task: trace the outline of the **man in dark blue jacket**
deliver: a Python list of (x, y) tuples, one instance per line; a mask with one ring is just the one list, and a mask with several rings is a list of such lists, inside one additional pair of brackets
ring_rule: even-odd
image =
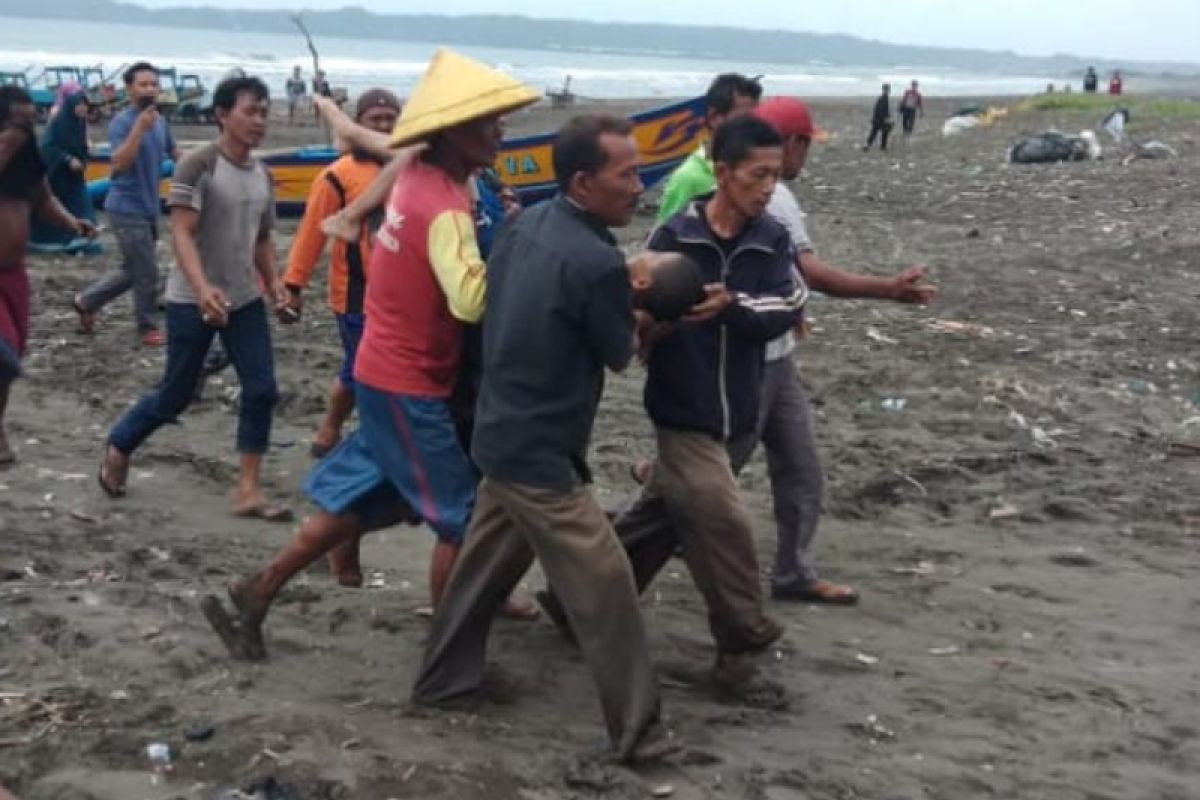
[(711, 199), (695, 201), (651, 234), (650, 250), (680, 252), (693, 258), (706, 273), (709, 299), (680, 325), (643, 332), (649, 351), (644, 403), (656, 429), (658, 452), (651, 479), (636, 504), (616, 521), (616, 529), (628, 551), (639, 589), (649, 584), (678, 544), (708, 608), (710, 625), (718, 650), (714, 674), (722, 690), (752, 705), (781, 706), (786, 700), (781, 687), (761, 679), (751, 657), (779, 638), (783, 629), (765, 614), (749, 514), (739, 496), (726, 442), (755, 431), (766, 344), (798, 323), (808, 291), (793, 268), (795, 254), (787, 230), (765, 213), (782, 168), (782, 140), (774, 128), (755, 117), (740, 117), (719, 127), (711, 145), (718, 187)]

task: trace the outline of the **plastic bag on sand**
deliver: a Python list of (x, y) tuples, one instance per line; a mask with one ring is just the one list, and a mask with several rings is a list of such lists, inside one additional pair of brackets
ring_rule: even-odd
[(1128, 123), (1130, 119), (1130, 114), (1127, 109), (1122, 108), (1111, 111), (1102, 121), (1101, 126), (1116, 143), (1123, 143), (1125, 139), (1125, 127)]
[(942, 136), (950, 136), (959, 134), (972, 128), (978, 127), (981, 123), (979, 117), (975, 116), (963, 116), (952, 117), (945, 122), (942, 129)]
[(1053, 163), (1072, 161), (1094, 160), (1100, 157), (1101, 149), (1094, 133), (1090, 131), (1084, 131), (1078, 136), (1069, 136), (1058, 131), (1053, 130), (1024, 137), (1011, 147), (1007, 159), (1013, 163), (1030, 164)]
[(1152, 140), (1150, 141), (1135, 145), (1135, 154), (1137, 158), (1152, 159), (1161, 159), (1174, 158), (1178, 157), (1178, 153), (1170, 146), (1158, 140)]

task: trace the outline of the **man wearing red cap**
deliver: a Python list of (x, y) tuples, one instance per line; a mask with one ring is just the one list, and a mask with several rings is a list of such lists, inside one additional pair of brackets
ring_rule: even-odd
[[(811, 409), (792, 354), (796, 342), (791, 332), (768, 345), (758, 428), (755, 435), (730, 444), (732, 462), (739, 467), (746, 463), (760, 440), (765, 446), (777, 527), (777, 548), (772, 579), (772, 594), (775, 599), (842, 604), (857, 603), (857, 591), (817, 577), (813, 552), (813, 543), (822, 506), (823, 478), (813, 432)], [(806, 229), (805, 215), (791, 190), (783, 183), (800, 177), (815, 130), (807, 104), (797, 98), (779, 97), (762, 102), (752, 113), (775, 127), (784, 139), (783, 170), (766, 211), (789, 230), (797, 255), (797, 267), (810, 287), (833, 297), (885, 299), (923, 305), (934, 299), (936, 288), (921, 282), (926, 270), (917, 265), (889, 278), (849, 273), (823, 261), (816, 255)]]

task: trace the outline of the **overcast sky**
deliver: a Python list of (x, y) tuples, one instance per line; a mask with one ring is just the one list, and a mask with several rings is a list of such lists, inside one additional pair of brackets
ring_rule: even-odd
[(151, 6), (214, 5), (245, 8), (336, 8), (355, 4), (377, 12), (428, 12), (458, 14), (500, 11), (538, 17), (564, 17), (602, 21), (693, 23), (845, 33), (900, 43), (1010, 50), (1031, 55), (1066, 53), (1152, 60), (1200, 61), (1200, 0), (832, 0), (828, 3), (797, 0), (612, 0), (577, 5), (537, 0), (356, 0), (134, 0)]

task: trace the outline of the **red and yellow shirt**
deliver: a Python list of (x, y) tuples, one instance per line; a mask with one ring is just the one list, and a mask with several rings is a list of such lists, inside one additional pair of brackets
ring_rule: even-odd
[(372, 276), (366, 290), (366, 326), (355, 364), (355, 379), (373, 388), (391, 393), (422, 397), (450, 397), (458, 373), (463, 324), (478, 322), (484, 311), (485, 269), (476, 241), (470, 198), (465, 187), (453, 181), (445, 172), (418, 159), (400, 175), (387, 204), (384, 222), (377, 233), (368, 272)]

